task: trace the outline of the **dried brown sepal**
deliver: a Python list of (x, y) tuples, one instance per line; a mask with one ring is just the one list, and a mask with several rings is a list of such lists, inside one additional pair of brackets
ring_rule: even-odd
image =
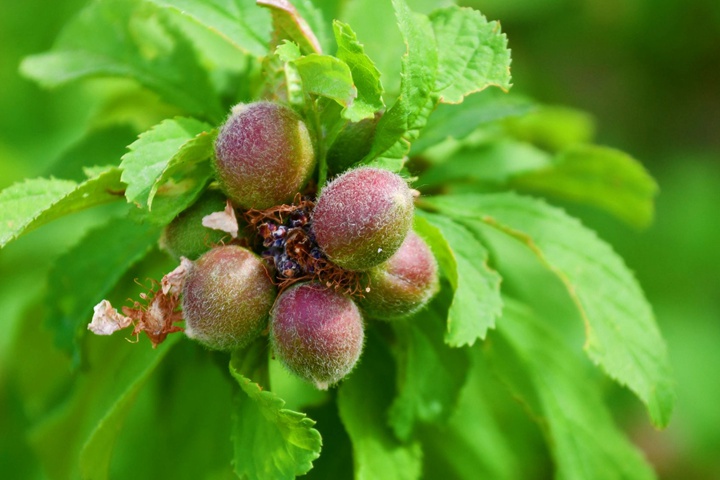
[(313, 209), (315, 204), (307, 197), (297, 192), (291, 204), (284, 204), (276, 206), (263, 210), (252, 209), (248, 210), (244, 213), (244, 217), (252, 229), (257, 231), (261, 224), (271, 221), (280, 224), (284, 223), (288, 215), (294, 211), (305, 208), (309, 211)]
[(153, 280), (152, 286), (147, 293), (141, 293), (140, 297), (144, 303), (134, 301), (132, 307), (123, 307), (122, 312), (133, 320), (134, 328), (132, 334), (136, 336), (143, 332), (148, 336), (154, 348), (165, 340), (168, 334), (182, 332), (183, 328), (173, 324), (183, 320), (182, 311), (178, 308), (180, 304), (178, 292), (173, 287), (168, 294), (164, 293), (159, 283)]

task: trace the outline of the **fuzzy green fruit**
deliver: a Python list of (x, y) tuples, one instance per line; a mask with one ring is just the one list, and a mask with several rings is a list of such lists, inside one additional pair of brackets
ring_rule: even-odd
[(386, 261), (394, 254), (403, 242), (412, 224), (414, 209), (413, 197), (410, 189), (404, 179), (395, 173), (371, 167), (361, 167), (345, 173), (331, 182), (323, 189), (312, 214), (312, 227), (318, 244), (329, 259), (342, 268), (353, 271), (367, 270)]
[(270, 337), (273, 350), (286, 367), (292, 372), (323, 390), (336, 383), (346, 376), (355, 365), (362, 351), (364, 336), (363, 322), (358, 308), (351, 299), (321, 285), (314, 283), (305, 283), (292, 286), (280, 294), (272, 311), (270, 325)]
[(202, 219), (207, 215), (224, 210), (226, 206), (226, 197), (220, 192), (208, 190), (190, 207), (178, 215), (164, 230), (160, 240), (161, 247), (169, 253), (174, 259), (179, 260), (181, 256), (194, 260), (218, 243), (225, 237), (229, 237), (227, 233), (217, 230), (207, 228), (202, 225)]
[(236, 205), (244, 208), (266, 209), (292, 200), (295, 195), (302, 190), (312, 174), (316, 163), (313, 145), (309, 131), (300, 116), (288, 107), (270, 102), (258, 102), (249, 104), (239, 104), (233, 108), (230, 116), (220, 130), (215, 145), (215, 170), (223, 190)]
[(377, 113), (373, 118), (364, 119), (358, 122), (350, 122), (342, 129), (329, 149), (326, 155), (329, 172), (334, 175), (342, 173), (363, 159), (370, 151), (375, 134), (378, 121), (381, 117), (381, 113)]
[(370, 284), (370, 291), (358, 302), (360, 307), (371, 317), (389, 320), (408, 317), (424, 307), (439, 289), (438, 269), (436, 260), (428, 245), (415, 232), (411, 231), (397, 252), (386, 262), (372, 269), (368, 273)]
[(268, 276), (260, 258), (248, 250), (241, 247), (229, 245), (211, 249), (195, 262), (185, 278), (182, 305), (186, 326), (185, 334), (211, 349), (229, 351), (245, 346), (258, 337), (267, 324), (268, 315), (276, 296), (276, 288)]

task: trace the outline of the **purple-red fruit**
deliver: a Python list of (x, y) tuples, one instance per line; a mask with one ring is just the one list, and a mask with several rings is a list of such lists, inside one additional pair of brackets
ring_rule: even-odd
[(182, 304), (187, 336), (194, 339), (211, 349), (229, 351), (243, 347), (259, 336), (266, 325), (270, 310), (276, 295), (276, 289), (267, 274), (260, 258), (248, 250), (238, 246), (229, 245), (212, 249), (200, 257), (193, 265), (185, 279)]
[(358, 308), (351, 299), (321, 285), (313, 283), (305, 283), (290, 287), (279, 296), (271, 313), (270, 330), (271, 343), (276, 355), (291, 372), (312, 383), (319, 389), (325, 390), (345, 377), (354, 367), (362, 351), (364, 335), (363, 322)]
[(409, 316), (424, 307), (439, 289), (438, 269), (436, 259), (425, 241), (414, 232), (410, 231), (398, 251), (386, 262), (372, 269), (368, 273), (370, 281), (370, 290), (359, 302), (360, 307), (371, 317), (390, 320)]
[(215, 165), (218, 179), (225, 193), (240, 207), (263, 209), (291, 201), (307, 182), (315, 168), (315, 155), (310, 134), (301, 117), (288, 107), (270, 102), (258, 102), (249, 104), (239, 104), (233, 108), (230, 116), (219, 132), (215, 145)]
[(322, 191), (312, 215), (313, 227), (317, 242), (328, 258), (337, 265), (351, 271), (360, 271), (367, 270), (386, 261), (394, 254), (403, 242), (412, 224), (414, 206), (412, 193), (404, 179), (398, 175), (388, 171), (369, 167), (362, 167), (346, 172), (328, 184)]

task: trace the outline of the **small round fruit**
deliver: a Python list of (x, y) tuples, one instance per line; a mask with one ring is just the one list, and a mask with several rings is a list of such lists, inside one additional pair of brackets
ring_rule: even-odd
[(248, 250), (238, 246), (229, 245), (212, 249), (199, 258), (193, 265), (184, 281), (182, 306), (186, 325), (185, 334), (211, 349), (229, 351), (243, 347), (259, 336), (266, 325), (270, 310), (276, 295), (276, 289), (267, 274), (260, 258)]
[(229, 118), (221, 128), (215, 144), (215, 167), (220, 184), (225, 192), (237, 205), (247, 209), (251, 208), (264, 209), (290, 201), (303, 187), (313, 173), (316, 161), (310, 133), (300, 116), (288, 107), (270, 102), (258, 102), (249, 104), (239, 104), (234, 107)]
[(207, 251), (215, 244), (219, 243), (224, 237), (229, 235), (224, 232), (204, 227), (201, 222), (204, 217), (212, 213), (225, 210), (226, 204), (226, 197), (219, 192), (208, 190), (190, 207), (178, 215), (164, 230), (160, 240), (161, 247), (177, 260), (182, 256), (194, 260)]
[(345, 377), (355, 365), (362, 351), (364, 335), (364, 328), (360, 312), (355, 304), (351, 299), (321, 285), (314, 283), (305, 283), (292, 286), (280, 294), (271, 313), (270, 328), (270, 339), (275, 353), (289, 370), (300, 377), (314, 384), (318, 389), (325, 390)]
[(318, 200), (312, 215), (313, 229), (318, 244), (330, 260), (341, 267), (353, 271), (363, 271), (382, 263), (391, 257), (401, 245), (411, 226), (414, 208), (412, 193), (404, 179), (398, 175), (388, 171), (369, 167), (361, 167), (347, 172), (330, 182), (323, 190)]
[(378, 122), (381, 117), (381, 113), (377, 113), (373, 118), (364, 119), (358, 122), (349, 122), (340, 132), (333, 143), (328, 150), (326, 158), (330, 174), (339, 174), (345, 171), (363, 159), (370, 151), (375, 134)]
[(424, 307), (439, 289), (439, 283), (437, 262), (432, 252), (424, 240), (413, 231), (410, 231), (398, 251), (386, 262), (372, 269), (368, 273), (370, 281), (370, 291), (358, 302), (363, 311), (373, 318), (392, 320), (409, 316)]

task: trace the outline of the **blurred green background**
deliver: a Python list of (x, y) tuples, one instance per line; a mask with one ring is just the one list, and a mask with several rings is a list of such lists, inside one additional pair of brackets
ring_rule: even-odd
[[(628, 433), (643, 449), (663, 479), (720, 478), (720, 259), (720, 2), (714, 0), (479, 0), (463, 2), (500, 21), (512, 47), (514, 88), (545, 104), (572, 106), (592, 115), (599, 143), (625, 150), (644, 163), (660, 184), (655, 225), (644, 231), (635, 231), (609, 217), (588, 208), (565, 206), (616, 248), (637, 275), (655, 309), (675, 369), (679, 396), (678, 407), (668, 430), (653, 432), (641, 405), (622, 389), (608, 389), (608, 399)], [(92, 154), (93, 144), (76, 144), (87, 130), (98, 130), (97, 143), (117, 142), (116, 158), (98, 158), (97, 164), (113, 163), (141, 129), (153, 123), (153, 118), (136, 118), (118, 125), (97, 125), (97, 113), (111, 108), (116, 118), (122, 117), (122, 105), (107, 105), (107, 83), (77, 85), (46, 93), (17, 73), (23, 56), (48, 49), (65, 21), (85, 3), (81, 0), (1, 2), (0, 15), (0, 189), (24, 178), (61, 172), (68, 148)], [(33, 419), (53, 402), (40, 391), (34, 398), (46, 400), (27, 404), (4, 387), (22, 371), (35, 376), (69, 367), (60, 353), (36, 352), (53, 367), (17, 368), (35, 353), (23, 351), (21, 338), (34, 338), (32, 349), (52, 349), (52, 343), (42, 326), (42, 301), (46, 274), (53, 260), (104, 212), (86, 212), (63, 224), (47, 226), (0, 250), (0, 385), (0, 473), (8, 465), (34, 461), (29, 448), (16, 445)], [(43, 384), (38, 377), (23, 382)]]

